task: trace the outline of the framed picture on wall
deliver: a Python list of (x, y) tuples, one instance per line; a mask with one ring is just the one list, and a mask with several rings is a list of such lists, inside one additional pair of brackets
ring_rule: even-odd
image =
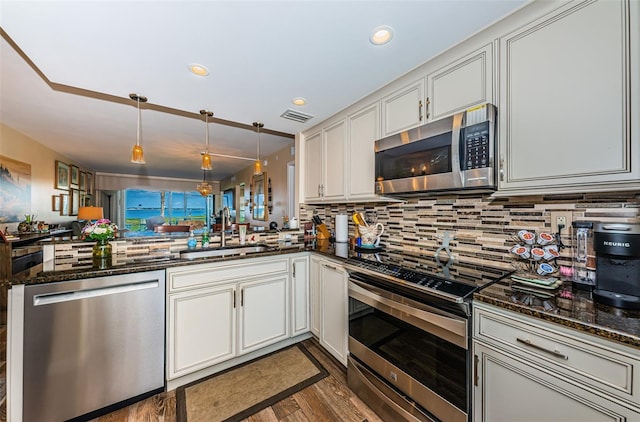
[(87, 194), (86, 196), (85, 194), (82, 200), (83, 204), (80, 206), (92, 206), (92, 196)]
[(60, 215), (65, 216), (69, 215), (69, 194), (61, 194), (60, 197)]
[(94, 193), (93, 190), (94, 181), (93, 178), (93, 173), (89, 172), (86, 172), (86, 193), (90, 195)]
[(52, 195), (52, 211), (60, 211), (61, 197), (60, 195)]
[(71, 165), (70, 168), (70, 182), (69, 187), (71, 188), (78, 189), (79, 185), (80, 172), (79, 167), (75, 166), (76, 165)]
[(80, 171), (79, 176), (79, 189), (81, 192), (85, 192), (86, 190), (86, 172), (82, 171)]
[(55, 188), (62, 190), (68, 190), (70, 186), (70, 168), (68, 164), (56, 160), (55, 165), (56, 165), (55, 170)]
[(79, 210), (80, 204), (80, 191), (76, 189), (71, 189), (69, 204), (69, 215), (73, 216), (77, 215)]

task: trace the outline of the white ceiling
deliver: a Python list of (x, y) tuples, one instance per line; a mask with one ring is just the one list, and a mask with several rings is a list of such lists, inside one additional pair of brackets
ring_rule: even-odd
[[(210, 109), (216, 118), (239, 123), (241, 127), (210, 123), (211, 152), (255, 158), (257, 135), (250, 130), (252, 121), (263, 121), (266, 129), (291, 135), (307, 129), (523, 5), (527, 0), (266, 1), (141, 1), (0, 1), (0, 25), (6, 36), (1, 39), (0, 122), (32, 138), (88, 168), (96, 171), (200, 179), (199, 155), (204, 146), (205, 128), (199, 109)], [(175, 109), (175, 114), (143, 108), (142, 119), (146, 166), (129, 163), (131, 147), (135, 143), (137, 113), (129, 92), (149, 97), (149, 104)], [(247, 161), (214, 158), (214, 170), (208, 180), (220, 180), (251, 164)], [(262, 157), (286, 147), (293, 139), (264, 133), (260, 136)], [(394, 39), (385, 46), (373, 46), (368, 39), (372, 28), (385, 24), (394, 28)], [(316, 117), (303, 124), (279, 117), (288, 107)], [(189, 63), (205, 64), (211, 73), (206, 77), (197, 77), (186, 70)], [(305, 97), (309, 104), (299, 107), (290, 102), (295, 97)]]

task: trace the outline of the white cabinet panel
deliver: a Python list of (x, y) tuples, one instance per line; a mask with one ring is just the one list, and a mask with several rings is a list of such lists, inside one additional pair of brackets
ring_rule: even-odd
[(425, 118), (424, 113), (425, 106), (424, 101), (425, 96), (424, 81), (424, 77), (382, 98), (382, 137), (384, 137), (412, 128), (424, 123)]
[(321, 284), (320, 279), (320, 275), (321, 259), (313, 256), (310, 259), (310, 315), (311, 332), (319, 338), (320, 337), (321, 313), (321, 303), (320, 288)]
[(475, 394), (474, 421), (479, 422), (509, 421), (516, 422), (563, 421), (629, 421), (639, 420), (640, 414), (607, 399), (577, 387), (548, 373), (534, 370), (524, 361), (514, 358), (495, 349), (481, 345), (476, 345), (474, 351), (477, 357), (477, 384)]
[(291, 282), (292, 289), (291, 296), (291, 317), (292, 315), (291, 334), (292, 337), (309, 331), (310, 327), (309, 292), (309, 256), (291, 258), (292, 273)]
[(324, 144), (324, 154), (323, 154), (325, 181), (324, 183), (323, 196), (325, 200), (342, 199), (345, 197), (345, 190), (346, 134), (345, 124), (344, 119), (323, 130)]
[(345, 366), (347, 365), (348, 345), (348, 285), (346, 272), (341, 266), (336, 264), (323, 262), (320, 267), (321, 320), (320, 335), (320, 344), (324, 347)]
[(493, 63), (492, 44), (488, 44), (483, 48), (453, 62), (427, 75), (427, 96), (429, 100), (427, 115), (428, 120), (435, 120), (467, 109), (473, 106), (484, 103), (493, 103)]
[(348, 146), (349, 150), (348, 161), (351, 165), (347, 166), (347, 178), (348, 184), (347, 195), (348, 199), (365, 199), (375, 197), (375, 188), (374, 184), (375, 176), (375, 160), (374, 143), (379, 137), (379, 103), (377, 102), (352, 114), (347, 117), (348, 127)]
[(289, 331), (289, 303), (288, 274), (281, 275), (237, 284), (241, 295), (239, 313), (239, 353), (243, 354), (266, 346), (287, 338)]
[(624, 0), (602, 0), (596, 1), (575, 2), (523, 27), (500, 39), (500, 153), (503, 159), (504, 175), (500, 184), (500, 191), (535, 193), (608, 190), (612, 183), (629, 182), (637, 184), (640, 177), (640, 134), (631, 128), (633, 107), (631, 101), (638, 103), (638, 86), (640, 70), (632, 54), (638, 55), (638, 27), (640, 16), (638, 3)]
[(236, 322), (234, 303), (235, 283), (229, 284), (170, 295), (168, 299), (169, 310), (167, 355), (168, 359), (168, 379), (174, 379), (180, 376), (215, 364), (235, 356), (235, 344)]
[(323, 182), (323, 146), (321, 133), (319, 132), (309, 136), (305, 140), (305, 158), (304, 162), (305, 180), (305, 189), (304, 193), (306, 201), (313, 200), (321, 200), (321, 186)]

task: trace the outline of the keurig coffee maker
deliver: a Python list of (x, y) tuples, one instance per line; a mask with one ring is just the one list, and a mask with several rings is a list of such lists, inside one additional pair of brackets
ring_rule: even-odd
[(596, 301), (616, 307), (628, 309), (640, 309), (640, 224), (614, 223), (596, 223), (594, 231), (594, 248), (596, 255), (596, 288), (593, 292), (593, 297)]

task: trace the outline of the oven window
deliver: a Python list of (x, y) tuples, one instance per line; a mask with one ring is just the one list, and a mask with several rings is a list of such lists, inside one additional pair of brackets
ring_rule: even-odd
[(444, 173), (448, 173), (452, 171), (451, 159), (451, 131), (431, 138), (414, 142), (382, 151), (376, 152), (376, 180), (389, 180)]
[(349, 298), (350, 304), (349, 336), (353, 338), (433, 391), (463, 411), (467, 411), (467, 395), (466, 382), (467, 376), (466, 350), (376, 309), (353, 298)]

